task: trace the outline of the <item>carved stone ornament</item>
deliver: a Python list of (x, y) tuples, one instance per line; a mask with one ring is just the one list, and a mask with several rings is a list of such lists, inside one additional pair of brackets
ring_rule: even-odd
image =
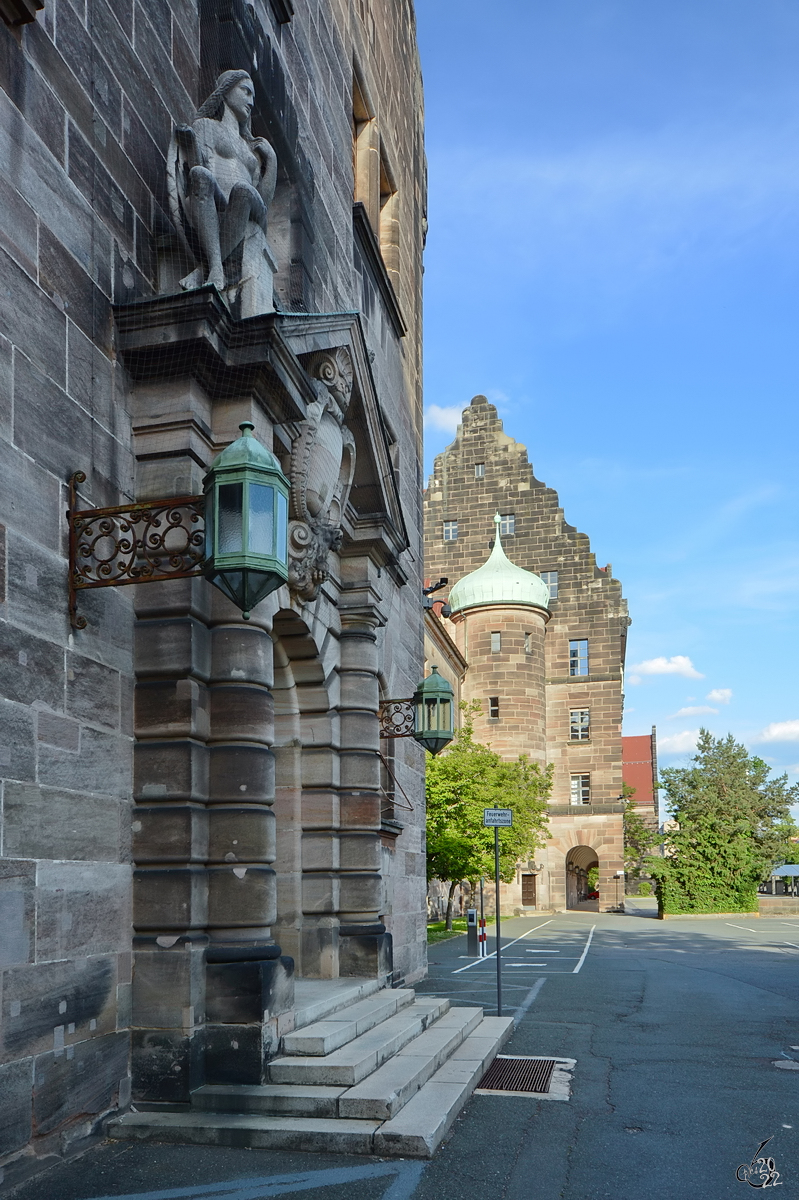
[(355, 470), (355, 441), (344, 421), (350, 401), (353, 382), (353, 367), (349, 351), (343, 347), (328, 351), (314, 352), (304, 362), (306, 370), (317, 383), (317, 399), (308, 406), (308, 417), (292, 447), (291, 470), (291, 518), (289, 529), (289, 586), (296, 595), (305, 600), (314, 600), (329, 574), (329, 554), (340, 549), (342, 541), (341, 519), (349, 494)]

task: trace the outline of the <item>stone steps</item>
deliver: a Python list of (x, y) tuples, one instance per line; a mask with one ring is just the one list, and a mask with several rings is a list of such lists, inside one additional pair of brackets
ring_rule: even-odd
[[(451, 1008), (448, 1000), (429, 997), (418, 999), (406, 989), (352, 997), (350, 1004), (332, 1010), (315, 1001), (302, 1010), (303, 1036), (285, 1035), (283, 1055), (269, 1064), (269, 1083), (261, 1086), (209, 1085), (194, 1091), (191, 1110), (131, 1112), (110, 1122), (108, 1136), (118, 1139), (392, 1156), (428, 1157), (433, 1154), (486, 1069), (513, 1030), (512, 1018), (483, 1017), (481, 1008)], [(308, 1021), (309, 1011), (320, 1019)]]
[(344, 1009), (284, 1037), (283, 1042), (284, 1055), (326, 1056), (371, 1029), (414, 1001), (415, 993), (409, 989), (385, 990)]
[(421, 1034), (360, 1083), (346, 1090), (339, 1099), (338, 1112), (341, 1117), (355, 1119), (390, 1120), (438, 1070), (465, 1039), (481, 1022), (483, 1016), (481, 1008), (452, 1009), (433, 1026)]
[(350, 1087), (358, 1083), (415, 1038), (449, 1009), (449, 1001), (444, 999), (426, 998), (414, 1002), (397, 1015), (390, 1017), (342, 1047), (322, 1057), (312, 1056), (289, 1056), (276, 1058), (268, 1065), (269, 1082), (287, 1084), (315, 1084)]

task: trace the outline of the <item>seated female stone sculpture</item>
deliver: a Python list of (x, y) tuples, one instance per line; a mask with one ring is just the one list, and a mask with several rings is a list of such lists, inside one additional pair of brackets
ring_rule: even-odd
[(248, 72), (238, 70), (221, 73), (214, 90), (198, 111), (192, 126), (178, 126), (173, 133), (168, 162), (168, 180), (172, 216), (185, 252), (204, 264), (180, 281), (184, 289), (212, 283), (222, 294), (228, 288), (249, 284), (248, 297), (243, 302), (241, 316), (272, 310), (272, 278), (275, 268), (266, 241), (268, 207), (274, 196), (277, 177), (277, 158), (267, 139), (253, 137), (250, 123), (255, 91)]

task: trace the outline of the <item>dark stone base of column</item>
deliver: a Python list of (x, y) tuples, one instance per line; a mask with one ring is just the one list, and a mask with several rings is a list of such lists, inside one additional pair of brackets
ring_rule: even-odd
[(267, 1062), (277, 1053), (282, 1030), (280, 1016), (292, 1010), (294, 1002), (294, 961), (288, 955), (255, 961), (209, 962), (206, 968), (205, 1082), (211, 1084), (260, 1084), (265, 1082)]
[(339, 953), (339, 972), (342, 977), (359, 977), (391, 979), (393, 972), (393, 948), (392, 935), (386, 931), (384, 925), (346, 926), (340, 928)]
[(131, 1036), (132, 1099), (156, 1103), (189, 1103), (192, 1092), (205, 1082), (205, 1032), (201, 1027), (190, 1031), (179, 1029), (132, 1029)]

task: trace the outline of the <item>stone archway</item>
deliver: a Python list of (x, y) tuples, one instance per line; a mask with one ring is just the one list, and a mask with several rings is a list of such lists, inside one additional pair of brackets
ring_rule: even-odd
[(566, 857), (566, 903), (567, 909), (574, 909), (583, 907), (586, 901), (588, 891), (587, 874), (589, 869), (600, 866), (596, 851), (589, 846), (579, 845), (570, 849)]
[(337, 914), (338, 904), (338, 814), (337, 769), (332, 707), (320, 652), (306, 623), (294, 611), (279, 611), (273, 621), (275, 734), (275, 783), (277, 906), (276, 934), (283, 950), (295, 959), (298, 976), (333, 979), (338, 976)]

